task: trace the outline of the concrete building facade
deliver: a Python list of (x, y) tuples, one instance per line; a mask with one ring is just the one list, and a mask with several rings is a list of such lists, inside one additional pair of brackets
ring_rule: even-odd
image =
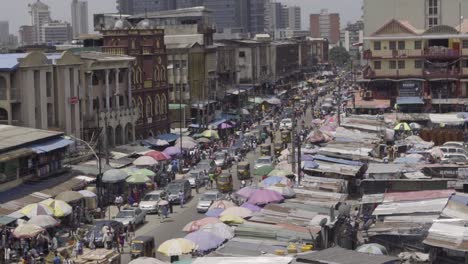
[(340, 17), (338, 13), (329, 13), (327, 9), (323, 9), (320, 14), (310, 14), (310, 32), (312, 38), (324, 38), (328, 39), (330, 44), (334, 45), (338, 43), (340, 39)]
[(286, 28), (294, 30), (301, 30), (301, 8), (297, 6), (289, 6), (291, 7), (286, 7), (287, 13), (288, 14), (287, 19), (287, 23)]
[(19, 44), (22, 45), (31, 45), (35, 43), (35, 41), (34, 26), (24, 25), (22, 26), (20, 26), (18, 34), (19, 38)]
[(66, 22), (54, 21), (50, 21), (50, 22), (43, 25), (41, 29), (42, 42), (47, 43), (64, 43), (69, 42), (72, 40), (73, 36), (72, 28), (70, 24)]
[(362, 50), (362, 46), (359, 44), (362, 44), (364, 40), (364, 34), (363, 32), (364, 28), (364, 24), (362, 20), (359, 20), (354, 23), (349, 23), (345, 28), (341, 30), (340, 45), (346, 49), (354, 59), (359, 60)]
[(81, 34), (88, 34), (89, 30), (88, 29), (88, 2), (85, 0), (72, 0), (71, 7), (72, 26), (73, 34), (73, 38), (77, 37)]

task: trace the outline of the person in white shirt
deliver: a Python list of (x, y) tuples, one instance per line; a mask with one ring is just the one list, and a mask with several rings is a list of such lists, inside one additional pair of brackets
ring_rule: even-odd
[(119, 193), (118, 197), (117, 195), (114, 202), (117, 207), (120, 213), (120, 209), (123, 203), (123, 198)]

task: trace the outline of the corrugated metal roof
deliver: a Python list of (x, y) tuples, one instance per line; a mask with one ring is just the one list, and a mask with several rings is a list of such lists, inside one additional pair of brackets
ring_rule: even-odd
[(39, 141), (52, 138), (56, 138), (64, 134), (62, 132), (58, 132), (46, 130), (42, 130), (24, 127), (11, 126), (5, 125), (0, 125), (0, 152), (8, 151), (8, 150), (25, 146), (26, 144), (30, 144), (35, 143)]
[(451, 223), (437, 223), (437, 222), (432, 225), (426, 238), (423, 243), (428, 245), (450, 249), (460, 251), (468, 251), (468, 228), (462, 225), (458, 225)]
[(305, 254), (296, 257), (296, 263), (310, 263), (313, 261), (326, 264), (389, 264), (394, 263), (398, 258), (396, 257), (384, 256), (367, 254), (341, 248), (336, 247), (323, 250)]
[(428, 190), (424, 191), (401, 192), (385, 193), (383, 202), (386, 203), (394, 202), (413, 201), (418, 201), (434, 199), (442, 198), (446, 198), (448, 199), (454, 192), (455, 194), (455, 190)]
[(412, 202), (387, 203), (378, 205), (376, 209), (374, 210), (373, 215), (379, 216), (392, 215), (401, 215), (419, 213), (426, 213), (441, 212), (445, 206), (447, 202), (448, 198), (444, 198), (440, 199), (436, 199), (420, 201)]

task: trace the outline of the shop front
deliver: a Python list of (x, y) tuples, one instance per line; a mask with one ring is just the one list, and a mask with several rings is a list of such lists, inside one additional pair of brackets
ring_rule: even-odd
[(63, 162), (64, 159), (68, 150), (68, 146), (73, 145), (73, 141), (67, 139), (61, 138), (57, 138), (55, 139), (49, 140), (42, 143), (35, 144), (31, 146), (31, 150), (35, 152), (36, 156), (33, 160), (34, 176), (41, 178), (45, 178), (57, 174), (61, 173), (67, 170), (67, 169)]

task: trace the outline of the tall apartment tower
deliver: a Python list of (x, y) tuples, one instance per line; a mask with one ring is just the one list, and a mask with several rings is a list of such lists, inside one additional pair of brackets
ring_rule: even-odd
[(0, 45), (3, 44), (7, 44), (9, 41), (9, 22), (7, 21), (0, 21)]
[(269, 1), (267, 0), (250, 0), (249, 7), (249, 29), (250, 33), (254, 34), (265, 33), (267, 30), (267, 21), (266, 17), (268, 6)]
[(85, 0), (72, 0), (71, 7), (72, 22), (73, 38), (77, 37), (81, 34), (86, 34), (89, 32), (88, 27), (88, 2)]
[(31, 16), (31, 21), (34, 28), (34, 41), (37, 43), (42, 43), (44, 42), (44, 38), (41, 33), (42, 32), (42, 28), (45, 24), (49, 23), (51, 19), (50, 16), (49, 6), (43, 3), (39, 0), (38, 0), (34, 3), (28, 5), (28, 6), (30, 10), (29, 12)]
[(301, 30), (301, 8), (297, 6), (289, 6), (291, 7), (286, 7), (286, 12), (288, 15), (287, 14), (286, 28), (288, 28), (294, 30)]
[(117, 0), (117, 10), (123, 14), (127, 14), (131, 15), (142, 14), (146, 12), (151, 12), (171, 10), (176, 9), (176, 4), (177, 4), (176, 0), (160, 0), (156, 1), (154, 0)]
[(310, 14), (310, 31), (311, 37), (316, 38), (324, 38), (328, 39), (329, 43), (333, 45), (337, 44), (340, 40), (340, 15), (337, 13), (329, 13), (327, 9), (323, 9), (320, 14)]

